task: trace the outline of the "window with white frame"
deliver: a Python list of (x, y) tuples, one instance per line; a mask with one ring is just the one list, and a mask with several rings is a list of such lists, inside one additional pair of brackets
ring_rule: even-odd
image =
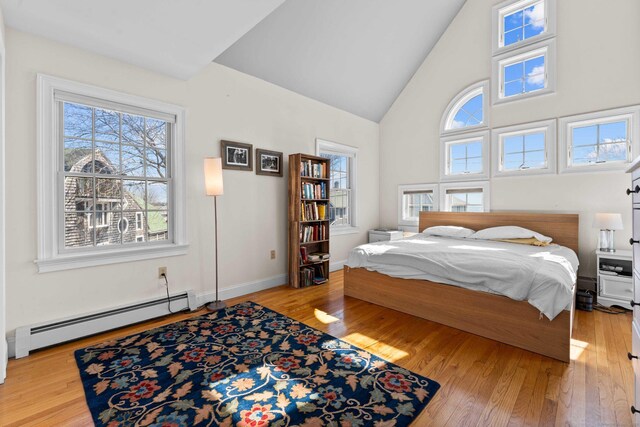
[(638, 153), (638, 139), (640, 135), (640, 106), (611, 110), (568, 117), (559, 119), (561, 148), (560, 153), (560, 172), (573, 172), (601, 170), (623, 169)]
[(488, 126), (488, 98), (488, 81), (484, 81), (474, 84), (465, 89), (452, 100), (447, 107), (441, 123), (441, 134), (448, 134), (462, 132), (484, 127)]
[(489, 174), (489, 163), (488, 132), (483, 132), (454, 136), (442, 139), (441, 166), (442, 171), (441, 180), (470, 179), (478, 179), (487, 178)]
[[(39, 177), (39, 254), (37, 264), (41, 272), (185, 253), (183, 142), (184, 110), (179, 107), (96, 87), (40, 75), (38, 79), (39, 105), (39, 134), (38, 157), (40, 166)], [(164, 220), (153, 224), (154, 229), (144, 227), (143, 215)], [(154, 245), (140, 245), (151, 232), (155, 238)], [(136, 227), (128, 227), (132, 221)]]
[(437, 211), (439, 202), (438, 184), (409, 184), (407, 185), (399, 185), (398, 190), (398, 224), (405, 226), (417, 226), (419, 218), (420, 211)]
[(351, 232), (356, 225), (356, 186), (357, 150), (356, 148), (324, 140), (316, 139), (316, 150), (318, 156), (328, 158), (330, 161), (329, 183), (330, 193), (329, 211), (332, 233)]
[(547, 37), (555, 36), (555, 0), (509, 0), (494, 6), (493, 11), (493, 53), (523, 46)]
[(511, 176), (531, 174), (555, 173), (556, 131), (555, 120), (543, 121), (494, 129), (492, 132), (493, 176)]
[(441, 210), (453, 212), (486, 212), (490, 211), (490, 197), (489, 182), (484, 181), (482, 182), (473, 182), (445, 183), (440, 185), (440, 202)]
[(495, 57), (493, 61), (493, 73), (494, 81), (498, 83), (494, 85), (494, 102), (501, 102), (553, 92), (555, 88), (555, 40), (549, 40), (522, 50)]

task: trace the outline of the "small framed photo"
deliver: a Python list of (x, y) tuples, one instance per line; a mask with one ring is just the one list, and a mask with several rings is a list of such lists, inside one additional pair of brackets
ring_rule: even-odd
[(249, 171), (253, 171), (253, 160), (252, 156), (253, 146), (250, 144), (221, 140), (222, 166), (223, 169), (241, 170)]
[(283, 152), (278, 152), (260, 149), (256, 149), (256, 174), (263, 175), (277, 176), (282, 177), (283, 175)]

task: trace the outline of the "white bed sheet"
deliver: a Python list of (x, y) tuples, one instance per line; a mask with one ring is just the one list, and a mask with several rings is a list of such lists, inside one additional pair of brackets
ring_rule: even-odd
[(576, 254), (571, 249), (554, 244), (544, 247), (539, 247), (503, 242), (430, 236), (419, 234), (402, 240), (379, 242), (358, 246), (350, 252), (347, 265), (353, 268), (364, 268), (394, 277), (426, 280), (507, 296), (515, 300), (526, 300), (551, 320), (563, 310), (570, 307), (579, 262)]

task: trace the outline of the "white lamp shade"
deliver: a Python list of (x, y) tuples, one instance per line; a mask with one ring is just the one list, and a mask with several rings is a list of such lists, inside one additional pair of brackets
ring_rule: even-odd
[(204, 168), (205, 182), (206, 194), (209, 196), (214, 196), (223, 195), (223, 179), (221, 158), (204, 158)]
[(623, 228), (622, 218), (621, 214), (613, 213), (596, 213), (593, 224), (593, 227), (603, 230), (622, 230)]

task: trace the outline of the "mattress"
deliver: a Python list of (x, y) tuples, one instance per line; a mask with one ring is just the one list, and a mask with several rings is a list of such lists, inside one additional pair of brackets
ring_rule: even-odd
[(519, 301), (527, 301), (551, 320), (565, 309), (570, 309), (579, 262), (575, 252), (568, 248), (553, 244), (541, 247), (495, 241), (438, 237), (419, 234), (402, 240), (371, 243), (356, 247), (350, 252), (347, 265), (353, 268), (362, 268), (399, 278), (427, 280), (474, 290), (503, 295)]

